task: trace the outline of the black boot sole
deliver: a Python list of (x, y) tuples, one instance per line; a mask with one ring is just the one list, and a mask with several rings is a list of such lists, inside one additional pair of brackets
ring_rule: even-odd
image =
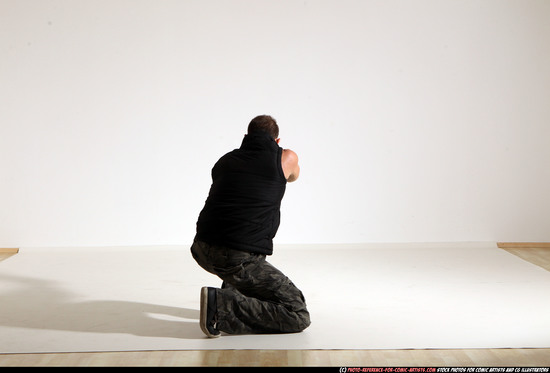
[(209, 322), (208, 315), (208, 299), (209, 287), (201, 287), (200, 306), (200, 327), (204, 334), (205, 334), (210, 338), (216, 338), (220, 336), (220, 332), (214, 329), (208, 327)]

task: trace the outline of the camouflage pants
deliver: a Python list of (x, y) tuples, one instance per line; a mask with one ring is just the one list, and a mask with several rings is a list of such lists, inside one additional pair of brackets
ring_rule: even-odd
[(299, 332), (310, 326), (310, 318), (302, 292), (280, 271), (265, 260), (265, 255), (251, 253), (208, 244), (200, 241), (195, 241), (191, 248), (191, 253), (199, 265), (207, 271), (220, 277), (223, 281), (221, 289), (216, 289), (217, 303), (217, 329), (228, 334), (290, 333)]

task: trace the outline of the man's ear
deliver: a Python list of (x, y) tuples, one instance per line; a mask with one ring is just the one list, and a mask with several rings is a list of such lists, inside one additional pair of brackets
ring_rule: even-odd
[(276, 138), (278, 139), (275, 139), (275, 141), (278, 145), (280, 141), (280, 138)]

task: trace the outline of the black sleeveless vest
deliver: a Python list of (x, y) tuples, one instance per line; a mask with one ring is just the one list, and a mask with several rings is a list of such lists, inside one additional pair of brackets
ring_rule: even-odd
[(270, 255), (273, 251), (273, 239), (278, 229), (280, 222), (280, 204), (285, 192), (287, 182), (284, 176), (281, 163), (282, 150), (274, 140), (266, 133), (247, 134), (242, 142), (241, 147), (230, 152), (221, 157), (212, 169), (212, 183), (208, 197), (197, 221), (197, 232), (196, 239), (209, 243), (223, 246), (238, 250)]

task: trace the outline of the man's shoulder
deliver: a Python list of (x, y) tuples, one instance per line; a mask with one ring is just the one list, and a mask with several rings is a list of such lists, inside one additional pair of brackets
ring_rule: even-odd
[(298, 160), (298, 156), (297, 153), (290, 149), (283, 149), (282, 157), (283, 157), (290, 161), (291, 160)]

